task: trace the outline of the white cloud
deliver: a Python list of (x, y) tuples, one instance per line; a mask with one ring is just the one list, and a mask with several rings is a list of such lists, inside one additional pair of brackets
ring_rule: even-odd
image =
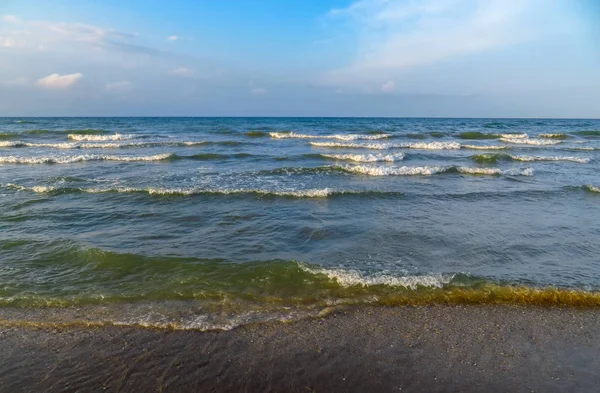
[(170, 35), (172, 36), (168, 36), (167, 39), (170, 41), (175, 41), (179, 39), (179, 37), (175, 35)]
[(393, 92), (395, 89), (395, 85), (394, 81), (386, 81), (381, 87), (381, 91), (387, 93)]
[(251, 90), (251, 93), (255, 95), (265, 95), (267, 93), (267, 89), (263, 87), (258, 87)]
[(16, 42), (13, 38), (7, 37), (0, 37), (0, 47), (10, 48), (16, 46)]
[(51, 88), (62, 89), (70, 87), (77, 83), (83, 76), (81, 73), (77, 73), (64, 75), (60, 75), (55, 73), (39, 79), (36, 82), (37, 85), (47, 88)]
[(129, 81), (116, 81), (118, 82), (114, 82), (108, 83), (104, 88), (108, 91), (125, 92), (129, 91), (133, 88), (133, 84)]
[(14, 15), (3, 15), (1, 19), (2, 19), (2, 21), (9, 23), (15, 23), (20, 21), (20, 19)]
[(171, 71), (171, 74), (184, 77), (189, 77), (194, 75), (194, 71), (188, 68), (184, 67), (178, 67), (180, 68), (176, 68)]
[(566, 28), (555, 23), (545, 23), (543, 14), (558, 15), (560, 7), (566, 0), (559, 0), (549, 3), (543, 0), (358, 0), (345, 9), (330, 10), (329, 16), (335, 20), (342, 19), (355, 28), (357, 39), (357, 55), (344, 67), (331, 71), (322, 80), (328, 85), (375, 87), (406, 71), (435, 64), (464, 56), (496, 50), (556, 33)]

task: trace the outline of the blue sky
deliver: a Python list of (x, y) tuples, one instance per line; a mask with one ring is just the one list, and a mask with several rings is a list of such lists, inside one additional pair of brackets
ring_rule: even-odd
[(458, 117), (600, 117), (600, 0), (353, 0), (256, 1), (62, 0), (0, 0), (0, 116), (425, 116)]

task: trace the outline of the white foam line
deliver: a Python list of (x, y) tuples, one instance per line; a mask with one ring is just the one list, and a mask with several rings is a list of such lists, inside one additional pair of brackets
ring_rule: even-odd
[(311, 267), (299, 262), (299, 267), (304, 271), (310, 274), (317, 275), (323, 275), (336, 282), (343, 287), (361, 286), (364, 287), (382, 285), (397, 287), (402, 287), (415, 290), (420, 287), (441, 288), (445, 285), (451, 282), (455, 275), (433, 275), (397, 276), (381, 274), (382, 275), (366, 275), (356, 270), (344, 269), (334, 269)]
[(158, 161), (167, 159), (173, 157), (173, 154), (168, 153), (149, 156), (124, 156), (102, 155), (89, 155), (67, 156), (51, 156), (29, 157), (8, 156), (0, 157), (0, 164), (68, 164), (89, 161), (123, 161), (127, 162), (142, 161)]
[(546, 145), (555, 145), (561, 143), (562, 143), (562, 141), (552, 140), (541, 140), (525, 138), (503, 137), (499, 139), (499, 140), (506, 143), (516, 144), (539, 145), (541, 146)]
[(77, 141), (107, 141), (126, 140), (133, 139), (135, 136), (131, 134), (122, 135), (124, 134), (115, 133), (114, 135), (89, 135), (69, 134), (68, 137), (69, 139)]
[(303, 134), (292, 132), (287, 133), (277, 132), (271, 132), (270, 136), (275, 139), (288, 139), (292, 138), (305, 139), (335, 139), (348, 141), (355, 140), (376, 140), (381, 139), (388, 138), (391, 136), (387, 134), (375, 134), (371, 135), (355, 134), (345, 134), (323, 135), (311, 135)]
[(382, 150), (397, 148), (419, 149), (426, 150), (437, 150), (458, 149), (462, 148), (459, 142), (426, 142), (404, 143), (397, 144), (375, 143), (351, 143), (329, 142), (309, 142), (312, 146), (321, 147), (344, 148), (358, 148)]
[(406, 157), (404, 153), (399, 153), (395, 154), (389, 154), (385, 155), (381, 154), (368, 154), (364, 155), (358, 154), (321, 154), (322, 157), (334, 159), (339, 160), (343, 160), (361, 162), (378, 162), (382, 161), (387, 162), (393, 162), (402, 160)]

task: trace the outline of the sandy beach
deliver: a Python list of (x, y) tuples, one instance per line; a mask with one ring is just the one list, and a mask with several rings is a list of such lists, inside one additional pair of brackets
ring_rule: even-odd
[(80, 327), (25, 327), (4, 322), (0, 331), (0, 370), (0, 392), (85, 392), (98, 391), (121, 392), (395, 392), (399, 391), (458, 392), (594, 392), (600, 382), (600, 342), (596, 339), (600, 333), (600, 309), (569, 309), (510, 306), (435, 306), (418, 307), (366, 307), (338, 310), (323, 318), (307, 319), (291, 323), (275, 322), (243, 326), (233, 330), (204, 332), (117, 327), (86, 328)]

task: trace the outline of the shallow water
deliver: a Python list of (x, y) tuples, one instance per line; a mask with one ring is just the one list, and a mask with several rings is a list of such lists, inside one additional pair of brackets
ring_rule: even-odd
[(172, 325), (195, 328), (228, 327), (271, 318), (286, 319), (317, 314), (330, 306), (344, 303), (485, 302), (600, 305), (600, 164), (600, 120), (568, 120), (256, 118), (2, 118), (0, 122), (0, 312), (6, 320)]

